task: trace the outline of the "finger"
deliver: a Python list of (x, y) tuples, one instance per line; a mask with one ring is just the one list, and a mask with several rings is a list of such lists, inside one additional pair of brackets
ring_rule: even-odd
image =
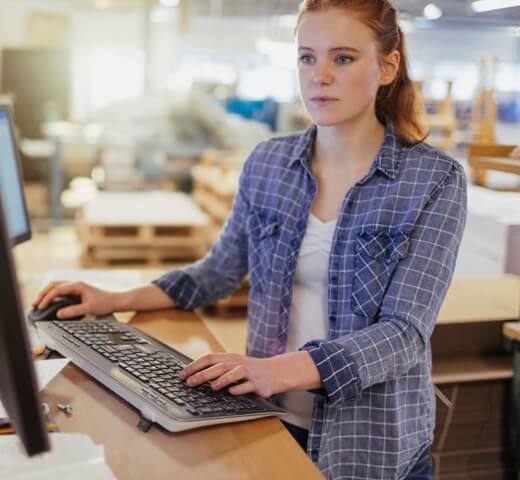
[(38, 306), (40, 310), (47, 307), (50, 302), (57, 296), (70, 295), (72, 294), (80, 297), (83, 289), (82, 284), (75, 282), (77, 283), (67, 283), (58, 285), (53, 288), (45, 295), (43, 299)]
[(235, 395), (242, 395), (248, 393), (255, 392), (255, 386), (253, 382), (249, 380), (245, 382), (235, 386), (229, 388), (228, 390), (230, 394)]
[(39, 292), (34, 302), (33, 301), (33, 306), (35, 306), (39, 305), (41, 301), (48, 292), (54, 288), (59, 284), (63, 282), (60, 281), (55, 281), (51, 282)]
[(203, 356), (187, 365), (184, 369), (180, 374), (181, 378), (185, 379), (189, 377), (195, 373), (212, 365), (219, 363), (223, 363), (227, 360), (227, 355), (222, 353), (215, 354), (208, 354)]
[(219, 377), (226, 373), (231, 367), (228, 365), (221, 363), (219, 363), (188, 377), (186, 381), (189, 386), (196, 386)]
[(84, 304), (75, 305), (59, 309), (56, 314), (58, 319), (65, 319), (75, 317), (82, 315), (86, 315), (87, 309)]
[(236, 382), (247, 379), (248, 375), (247, 369), (243, 364), (238, 365), (224, 374), (210, 385), (215, 390), (219, 390)]

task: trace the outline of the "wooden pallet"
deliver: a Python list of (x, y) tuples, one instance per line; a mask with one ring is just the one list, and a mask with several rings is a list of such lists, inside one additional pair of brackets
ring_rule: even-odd
[(209, 217), (201, 211), (189, 196), (180, 193), (164, 192), (139, 193), (120, 192), (116, 193), (103, 193), (90, 202), (78, 213), (76, 226), (83, 253), (84, 265), (119, 265), (128, 264), (161, 265), (181, 260), (186, 261), (200, 258), (207, 252), (211, 242)]
[(123, 247), (91, 247), (82, 251), (81, 260), (82, 266), (86, 268), (105, 268), (119, 266), (133, 266), (156, 267), (162, 267), (183, 262), (193, 261), (201, 258), (206, 253), (206, 249), (198, 248), (183, 248), (185, 249), (162, 247), (141, 248)]
[(237, 167), (218, 164), (208, 164), (207, 162), (196, 166), (192, 169), (192, 175), (194, 182), (194, 191), (193, 195), (195, 200), (201, 208), (211, 216), (213, 220), (221, 225), (227, 220), (233, 204), (234, 198), (238, 189), (238, 180), (240, 171)]

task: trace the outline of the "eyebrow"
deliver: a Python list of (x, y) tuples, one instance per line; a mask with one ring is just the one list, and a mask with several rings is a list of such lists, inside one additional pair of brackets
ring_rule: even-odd
[[(356, 53), (360, 53), (359, 50), (352, 47), (343, 46), (341, 47), (336, 47), (332, 48), (329, 50), (330, 52), (341, 51), (350, 51)], [(312, 48), (303, 46), (298, 48), (299, 51), (303, 50), (314, 51)]]

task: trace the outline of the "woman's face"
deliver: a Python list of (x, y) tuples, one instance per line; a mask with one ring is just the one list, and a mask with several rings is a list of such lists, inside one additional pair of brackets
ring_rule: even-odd
[(332, 9), (305, 13), (300, 22), (297, 33), (298, 65), (300, 93), (305, 106), (315, 123), (321, 126), (333, 126), (354, 120), (368, 113), (375, 115), (375, 99), (380, 85), (392, 83), (399, 64), (399, 52), (393, 52), (385, 62), (383, 68), (377, 44), (371, 30), (360, 21), (357, 16), (342, 9)]

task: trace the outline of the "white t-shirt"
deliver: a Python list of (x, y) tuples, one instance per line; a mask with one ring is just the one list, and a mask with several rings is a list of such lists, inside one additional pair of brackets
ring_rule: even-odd
[[(328, 272), (329, 258), (332, 242), (337, 221), (323, 222), (310, 214), (305, 235), (302, 244), (297, 263), (293, 286), (292, 302), (290, 312), (287, 347), (286, 352), (298, 351), (307, 341), (326, 338), (328, 330)], [(298, 426), (302, 428), (309, 429), (311, 421), (314, 395), (305, 391), (284, 392), (280, 397), (280, 403), (289, 413), (283, 417), (284, 421)]]

